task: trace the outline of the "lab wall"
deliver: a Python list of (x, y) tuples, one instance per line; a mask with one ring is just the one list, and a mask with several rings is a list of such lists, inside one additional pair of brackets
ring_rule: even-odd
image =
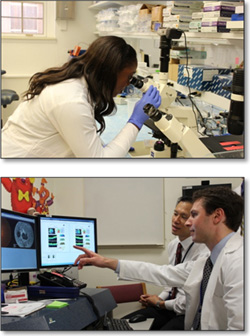
[[(164, 191), (163, 195), (165, 207), (164, 208), (164, 244), (161, 246), (119, 246), (114, 247), (110, 246), (105, 246), (99, 247), (99, 253), (108, 257), (115, 257), (119, 259), (124, 259), (137, 260), (161, 264), (168, 263), (167, 245), (174, 237), (171, 232), (171, 220), (176, 201), (182, 194), (182, 186), (200, 185), (202, 181), (210, 181), (210, 184), (227, 183), (231, 183), (234, 190), (238, 188), (242, 182), (241, 178), (204, 177), (190, 178), (179, 178), (162, 178), (164, 187)], [(46, 186), (54, 195), (54, 202), (50, 209), (50, 215), (62, 215), (85, 216), (86, 212), (84, 206), (84, 200), (90, 196), (86, 192), (85, 184), (91, 182), (92, 178), (55, 178), (46, 178)], [(117, 277), (114, 272), (106, 269), (100, 269), (89, 266), (78, 272), (76, 269), (73, 276), (78, 276), (79, 279), (87, 283), (88, 287), (94, 287), (102, 285), (115, 285), (125, 283), (124, 281), (117, 281)], [(120, 317), (129, 312), (140, 307), (138, 303), (120, 304), (115, 310), (115, 316)], [(1, 186), (2, 190), (1, 205), (4, 208), (11, 209), (10, 194)], [(147, 289), (149, 293), (160, 294), (161, 288), (153, 285), (147, 284)], [(36, 178), (34, 183), (39, 184), (41, 178)], [(124, 211), (128, 211), (125, 201), (124, 203)], [(109, 190), (107, 190), (105, 197), (109, 198)], [(114, 233), (114, 237), (119, 233), (119, 229)], [(97, 217), (97, 224), (102, 220)], [(98, 194), (98, 187), (94, 183), (96, 190)], [(127, 195), (129, 200), (131, 191)], [(95, 206), (98, 208), (98, 202)], [(99, 180), (106, 178), (98, 178)], [(145, 224), (145, 231), (147, 229)]]
[[(67, 51), (74, 48), (74, 46), (79, 45), (84, 49), (96, 38), (95, 32), (95, 22), (94, 17), (95, 13), (87, 9), (92, 2), (90, 1), (76, 1), (75, 16), (74, 20), (55, 20), (56, 1), (46, 1), (46, 8), (47, 22), (53, 27), (49, 27), (51, 37), (41, 39), (25, 38), (27, 39), (15, 38), (2, 38), (2, 46), (1, 51), (2, 63), (1, 67), (7, 72), (2, 78), (2, 89), (14, 89), (20, 96), (28, 87), (28, 81), (33, 74), (51, 67), (60, 66), (68, 60), (69, 55)], [(8, 118), (13, 112), (20, 102), (14, 102), (1, 111), (4, 124)]]
[(84, 202), (85, 213), (87, 217), (94, 217), (98, 218), (98, 232), (97, 237), (99, 246), (128, 246), (137, 245), (152, 246), (164, 244), (164, 207), (163, 186), (164, 180), (161, 178), (128, 178), (124, 177), (116, 178), (113, 177), (109, 178), (89, 178), (84, 180), (84, 185), (85, 195)]

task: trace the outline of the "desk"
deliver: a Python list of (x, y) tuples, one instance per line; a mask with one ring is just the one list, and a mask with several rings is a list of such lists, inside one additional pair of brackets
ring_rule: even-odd
[[(79, 298), (68, 301), (69, 305), (60, 309), (52, 309), (44, 308), (26, 317), (14, 317), (2, 316), (1, 321), (1, 330), (25, 331), (30, 330), (34, 331), (43, 330), (52, 330), (56, 331), (69, 330), (82, 330), (98, 319), (98, 318), (94, 312), (92, 307), (86, 297), (79, 297)], [(104, 316), (106, 312), (112, 311), (117, 305), (110, 291), (106, 289), (85, 288), (82, 292), (90, 296), (93, 300), (99, 312), (100, 316)]]

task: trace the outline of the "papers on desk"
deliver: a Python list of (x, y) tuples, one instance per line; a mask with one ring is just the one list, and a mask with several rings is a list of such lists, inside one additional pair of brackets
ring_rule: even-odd
[(34, 302), (30, 303), (25, 303), (9, 304), (6, 306), (1, 308), (1, 311), (4, 312), (5, 315), (3, 316), (16, 316), (23, 317), (28, 315), (32, 313), (45, 307), (46, 306), (44, 302)]

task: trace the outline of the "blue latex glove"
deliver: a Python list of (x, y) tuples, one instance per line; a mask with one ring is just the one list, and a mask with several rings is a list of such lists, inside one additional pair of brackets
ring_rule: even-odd
[(155, 106), (157, 109), (161, 104), (161, 98), (159, 92), (156, 87), (155, 87), (151, 85), (147, 91), (143, 96), (136, 104), (134, 108), (133, 112), (129, 120), (127, 121), (135, 125), (136, 125), (140, 130), (143, 125), (145, 121), (149, 119), (148, 115), (144, 113), (143, 107), (147, 104), (151, 104)]

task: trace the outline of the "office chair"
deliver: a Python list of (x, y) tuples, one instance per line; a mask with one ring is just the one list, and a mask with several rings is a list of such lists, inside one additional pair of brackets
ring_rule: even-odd
[(95, 288), (106, 288), (110, 290), (117, 304), (119, 303), (132, 302), (139, 301), (141, 295), (146, 294), (146, 284), (144, 283), (136, 283), (134, 284), (117, 285), (111, 286), (98, 286)]
[[(1, 105), (5, 108), (14, 101), (20, 100), (18, 95), (14, 90), (6, 89), (2, 89), (1, 92)], [(5, 70), (1, 70), (1, 75), (5, 74), (6, 72)]]

